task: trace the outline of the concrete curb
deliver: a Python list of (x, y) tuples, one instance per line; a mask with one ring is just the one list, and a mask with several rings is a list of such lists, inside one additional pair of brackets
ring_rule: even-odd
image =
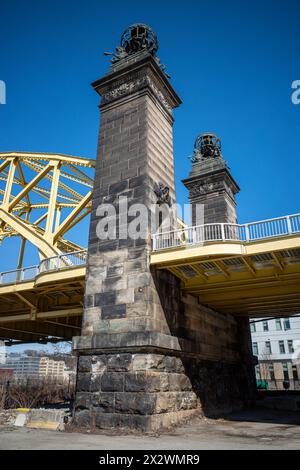
[(15, 421), (14, 426), (19, 427), (25, 427), (35, 429), (41, 429), (56, 430), (63, 431), (65, 428), (65, 422), (69, 421), (66, 419), (67, 418), (70, 410), (64, 409), (60, 410), (36, 409), (18, 409), (17, 412), (18, 412)]

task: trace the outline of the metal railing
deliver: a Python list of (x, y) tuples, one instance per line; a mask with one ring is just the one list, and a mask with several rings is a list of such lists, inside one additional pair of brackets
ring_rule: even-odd
[(22, 282), (34, 279), (38, 274), (47, 272), (56, 271), (61, 269), (65, 269), (72, 268), (85, 265), (87, 260), (87, 250), (83, 250), (70, 253), (58, 255), (54, 257), (45, 259), (43, 260), (37, 265), (20, 269), (8, 271), (0, 273), (0, 285), (16, 284)]
[(193, 245), (207, 242), (224, 241), (233, 241), (246, 242), (255, 241), (263, 239), (272, 238), (300, 233), (300, 214), (296, 214), (283, 217), (245, 224), (231, 224), (225, 223), (207, 224), (179, 229), (174, 231), (154, 234), (152, 238), (153, 242), (153, 251), (161, 250), (188, 245)]

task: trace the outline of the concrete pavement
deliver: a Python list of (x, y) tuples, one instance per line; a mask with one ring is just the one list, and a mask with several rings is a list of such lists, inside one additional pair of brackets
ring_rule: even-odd
[(157, 450), (166, 449), (170, 450), (205, 449), (209, 450), (220, 449), (300, 449), (300, 412), (285, 412), (266, 410), (252, 410), (245, 412), (231, 415), (225, 419), (217, 420), (196, 418), (187, 424), (179, 426), (172, 430), (158, 435), (147, 435), (100, 432), (96, 434), (86, 433), (73, 433), (0, 426), (0, 449), (34, 449), (45, 449), (56, 450), (60, 449), (77, 450)]

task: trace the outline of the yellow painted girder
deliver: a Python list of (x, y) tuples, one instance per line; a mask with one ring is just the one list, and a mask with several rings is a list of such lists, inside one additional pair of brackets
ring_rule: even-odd
[[(22, 200), (24, 196), (26, 196), (30, 190), (40, 182), (47, 174), (53, 167), (53, 163), (49, 163), (48, 165), (29, 182), (9, 204), (8, 209), (8, 211), (10, 211), (16, 206), (18, 202)], [(2, 203), (5, 204), (5, 202)]]
[[(242, 242), (217, 242), (194, 246), (186, 246), (152, 253), (150, 262), (152, 266), (158, 269), (166, 269), (181, 279), (181, 286), (182, 290), (199, 298), (199, 302), (221, 312), (237, 315), (247, 315), (258, 316), (262, 313), (266, 316), (279, 315), (283, 313), (292, 315), (300, 312), (300, 259), (295, 257), (286, 258), (279, 253), (300, 248), (300, 233), (271, 239), (255, 241), (250, 243)], [(187, 266), (193, 269), (198, 275), (189, 278), (178, 269), (183, 266)], [(254, 258), (267, 253), (270, 259)], [(205, 263), (216, 266), (216, 270), (205, 267)], [(232, 264), (225, 262), (232, 259), (240, 261)]]
[[(4, 195), (0, 204), (0, 239), (10, 236), (21, 236), (24, 240), (28, 240), (35, 245), (42, 257), (51, 257), (62, 252), (76, 251), (83, 248), (67, 240), (62, 239), (62, 235), (71, 229), (90, 213), (91, 207), (91, 191), (86, 195), (82, 194), (60, 180), (62, 177), (78, 185), (82, 185), (91, 189), (94, 181), (81, 168), (95, 168), (95, 160), (82, 158), (60, 154), (16, 152), (0, 153), (0, 167), (0, 180), (6, 183), (5, 192), (0, 188), (0, 194)], [(26, 224), (23, 218), (24, 214), (29, 214), (34, 209), (43, 209), (48, 212), (33, 223), (28, 219)], [(26, 181), (23, 171), (24, 165), (37, 173), (30, 181)], [(46, 202), (34, 200), (32, 204), (29, 197), (32, 192), (47, 200)], [(38, 184), (42, 180), (48, 180), (52, 184), (49, 189)], [(72, 209), (71, 214), (61, 217), (61, 208)], [(11, 194), (13, 185), (17, 185), (21, 188), (16, 195)], [(45, 230), (38, 226), (46, 218), (46, 225)], [(65, 192), (59, 192), (59, 188)]]
[(8, 225), (14, 229), (18, 234), (25, 238), (38, 248), (45, 258), (49, 258), (61, 254), (60, 250), (56, 247), (55, 247), (50, 243), (42, 236), (31, 228), (28, 223), (27, 223), (21, 219), (16, 217), (10, 213), (6, 212), (1, 206), (0, 208), (0, 219), (4, 221)]
[[(93, 182), (91, 182), (85, 177), (79, 177), (61, 170), (61, 176), (69, 180), (83, 185), (86, 186), (91, 189), (93, 186)], [(34, 164), (32, 161), (27, 160), (23, 160), (24, 165), (25, 165), (33, 169), (33, 170), (38, 172), (42, 170), (45, 164), (46, 163), (36, 162), (35, 160)], [(67, 187), (70, 189), (72, 188)]]
[[(52, 318), (69, 317), (78, 316), (82, 315), (83, 311), (83, 307), (78, 307), (74, 308), (68, 308), (60, 310), (55, 310), (47, 312), (36, 312), (36, 320), (48, 319)], [(29, 312), (28, 314), (10, 315), (0, 315), (0, 324), (4, 323), (17, 322), (31, 320), (31, 316)]]
[[(95, 168), (95, 160), (86, 158), (73, 156), (62, 154), (43, 153), (31, 152), (0, 152), (0, 160), (3, 159), (18, 157), (21, 160), (28, 160), (49, 161), (49, 159), (59, 161), (77, 166), (87, 167), (91, 168)], [(1, 166), (0, 169), (1, 172)]]
[[(44, 188), (37, 185), (32, 188), (31, 187), (31, 192), (33, 192), (44, 198), (44, 199), (49, 200), (51, 192), (45, 188)], [(59, 192), (58, 197), (67, 201), (73, 202), (73, 203), (77, 204), (80, 199), (79, 196), (77, 198), (71, 197)], [(4, 170), (2, 177), (0, 174), (0, 180), (2, 181), (6, 181), (8, 173)], [(15, 175), (14, 180), (14, 184), (22, 185), (20, 178), (19, 180)], [(24, 206), (22, 207), (26, 207), (26, 206), (25, 202), (20, 201), (18, 204)], [(4, 194), (4, 191), (0, 190), (0, 194)], [(18, 206), (12, 210), (19, 210)], [(12, 199), (15, 197), (11, 195), (10, 198)]]
[[(75, 191), (67, 185), (59, 181), (58, 184), (59, 188), (62, 189), (72, 195), (75, 199), (79, 201), (83, 196), (76, 191)], [(24, 164), (38, 173), (42, 171), (43, 171), (46, 166), (47, 165), (41, 165), (33, 164), (27, 161), (23, 161)], [(46, 175), (45, 178), (51, 182), (53, 181), (53, 176), (49, 175)], [(59, 165), (61, 165), (61, 163), (55, 162)], [(50, 197), (51, 199), (51, 194)]]
[(294, 235), (286, 236), (265, 240), (260, 240), (256, 242), (245, 243), (241, 242), (223, 242), (207, 243), (203, 245), (180, 247), (168, 250), (164, 250), (151, 253), (150, 261), (151, 265), (161, 268), (166, 268), (168, 265), (172, 266), (200, 261), (202, 262), (220, 258), (245, 256), (243, 257), (247, 257), (268, 252), (273, 252), (292, 249), (296, 248), (300, 248), (300, 234)]
[(78, 204), (69, 215), (62, 223), (57, 229), (53, 235), (53, 238), (54, 242), (67, 231), (69, 230), (70, 226), (75, 219), (91, 200), (92, 198), (92, 191), (90, 191)]

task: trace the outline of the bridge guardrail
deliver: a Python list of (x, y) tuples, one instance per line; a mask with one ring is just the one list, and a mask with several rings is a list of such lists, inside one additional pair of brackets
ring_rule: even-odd
[(38, 274), (52, 271), (56, 271), (62, 269), (71, 268), (79, 266), (83, 266), (86, 264), (87, 256), (87, 250), (82, 250), (66, 254), (62, 254), (54, 257), (45, 259), (41, 261), (38, 265), (22, 268), (23, 269), (12, 270), (0, 273), (0, 285), (5, 285), (14, 284), (34, 279)]
[(300, 214), (296, 214), (283, 217), (245, 224), (231, 224), (225, 223), (207, 224), (189, 227), (167, 232), (158, 233), (152, 236), (153, 247), (153, 251), (157, 251), (172, 248), (188, 245), (193, 245), (207, 242), (226, 241), (231, 241), (248, 242), (300, 233)]

